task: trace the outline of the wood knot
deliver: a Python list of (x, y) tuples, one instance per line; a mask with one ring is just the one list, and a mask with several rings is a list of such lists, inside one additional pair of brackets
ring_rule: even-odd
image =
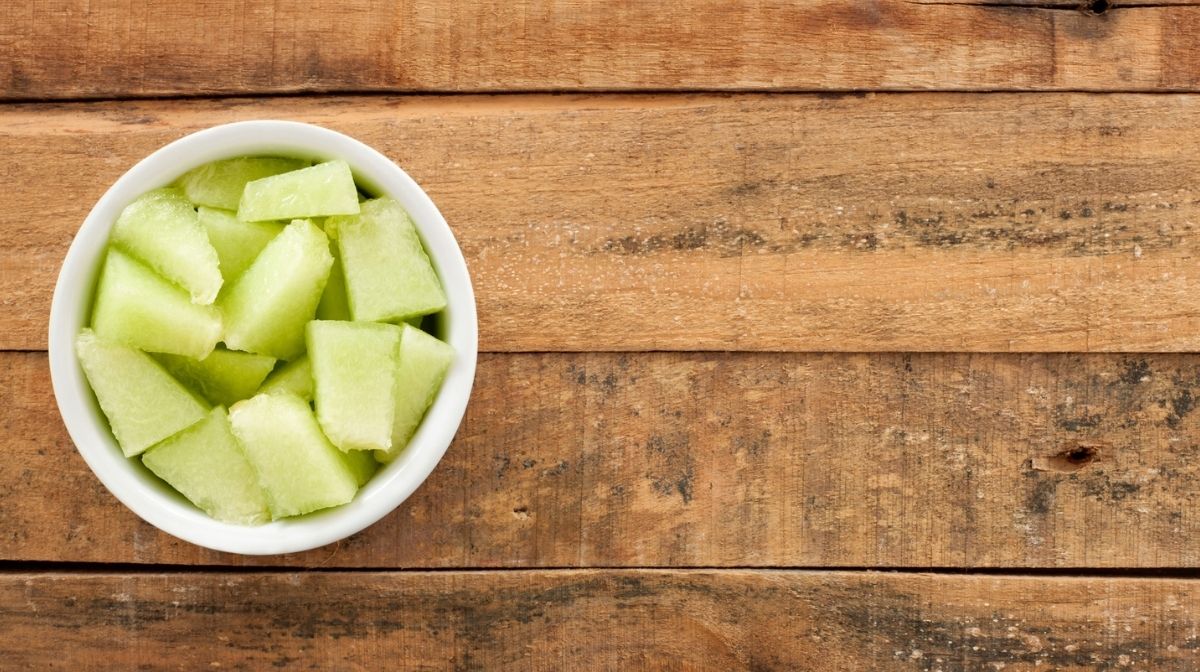
[(1079, 443), (1068, 446), (1058, 453), (1048, 457), (1035, 457), (1031, 459), (1031, 468), (1036, 471), (1044, 471), (1062, 473), (1070, 473), (1079, 471), (1098, 460), (1100, 457), (1102, 445), (1098, 444)]

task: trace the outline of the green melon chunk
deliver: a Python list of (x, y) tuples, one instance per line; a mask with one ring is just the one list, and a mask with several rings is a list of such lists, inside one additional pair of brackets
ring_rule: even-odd
[(349, 166), (345, 161), (336, 160), (318, 164), (311, 167), (253, 181), (246, 184), (238, 209), (238, 217), (244, 221), (259, 221), (355, 214), (359, 212), (357, 192)]
[(200, 394), (213, 404), (228, 406), (236, 402), (253, 396), (273, 368), (276, 361), (272, 357), (217, 348), (206, 357), (200, 360), (174, 355), (158, 355), (157, 358), (170, 373), (187, 386)]
[(149, 356), (135, 349), (101, 339), (91, 330), (85, 328), (77, 337), (75, 347), (83, 370), (118, 443), (126, 457), (138, 455), (153, 445), (202, 420), (208, 411), (205, 406)]
[(400, 343), (396, 379), (395, 408), (390, 449), (375, 452), (376, 459), (384, 463), (394, 460), (408, 443), (417, 430), (425, 413), (436, 397), (445, 376), (454, 358), (453, 347), (414, 327), (404, 324)]
[(358, 450), (353, 450), (341, 453), (347, 466), (354, 475), (359, 486), (363, 485), (375, 474), (379, 467), (379, 463), (374, 458), (372, 451)]
[(438, 278), (423, 248), (415, 226), (399, 203), (389, 198), (379, 198), (362, 204), (362, 211), (358, 216), (330, 218), (326, 225), (338, 228), (337, 241), (342, 262), (350, 310), (355, 320), (396, 322), (442, 310), (446, 305), (446, 299)]
[(293, 394), (311, 402), (313, 398), (313, 383), (309, 357), (305, 355), (286, 363), (271, 373), (260, 387), (259, 392), (268, 394), (289, 393)]
[(346, 294), (346, 288), (343, 271), (339, 256), (334, 248), (333, 253), (333, 261), (328, 280), (317, 308), (316, 317), (321, 320), (328, 320), (349, 321), (351, 317)]
[(237, 219), (234, 212), (201, 206), (198, 210), (199, 221), (206, 230), (210, 241), (217, 253), (220, 264), (220, 271), (227, 286), (239, 277), (252, 263), (265, 246), (283, 230), (284, 224), (277, 222), (243, 222)]
[(232, 433), (225, 408), (217, 406), (204, 420), (150, 448), (141, 456), (144, 465), (214, 519), (242, 525), (258, 525), (270, 519), (265, 495), (258, 483), (257, 476)]
[(139, 197), (121, 212), (112, 230), (111, 240), (114, 245), (148, 266), (165, 278), (187, 290), (193, 302), (205, 305), (214, 302), (222, 284), (217, 253), (212, 247), (193, 207), (178, 189), (167, 188), (150, 191)]
[(311, 162), (304, 160), (270, 157), (242, 157), (212, 162), (198, 167), (183, 175), (177, 182), (191, 202), (199, 205), (228, 210), (237, 210), (246, 184), (252, 181), (308, 167)]
[(167, 282), (148, 268), (115, 249), (109, 249), (100, 278), (93, 308), (92, 327), (100, 337), (132, 346), (146, 351), (181, 355), (201, 359), (208, 355), (221, 337), (222, 323), (220, 314), (214, 307), (193, 304), (185, 291)]
[(298, 396), (287, 394), (261, 394), (232, 406), (229, 415), (233, 431), (258, 476), (259, 485), (263, 488), (273, 518), (297, 515), (350, 502), (357, 490), (357, 480), (341, 453), (324, 436), (308, 404)]
[(332, 259), (325, 233), (306, 220), (295, 220), (267, 245), (251, 265), (222, 296), (218, 304), (225, 321), (224, 343), (230, 348), (290, 360), (304, 351), (305, 325), (313, 318), (330, 270)]
[(343, 450), (385, 450), (390, 447), (395, 401), (396, 352), (402, 331), (393, 325), (361, 322), (317, 321), (309, 322), (307, 329), (308, 355), (311, 363), (317, 416), (323, 430), (333, 444)]
[(338, 249), (335, 241), (337, 233), (336, 222), (331, 225), (330, 218), (322, 218), (319, 224), (331, 243), (330, 248), (333, 259), (329, 277), (316, 312), (317, 319), (347, 321), (352, 319), (350, 313), (346, 293), (344, 275)]

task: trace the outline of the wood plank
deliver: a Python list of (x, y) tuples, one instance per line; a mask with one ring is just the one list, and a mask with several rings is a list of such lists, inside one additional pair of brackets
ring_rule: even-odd
[(453, 92), (620, 90), (1196, 90), (1200, 82), (1200, 9), (1193, 0), (1146, 3), (1117, 2), (1106, 12), (1077, 11), (1083, 0), (1027, 2), (876, 0), (872, 2), (755, 0), (733, 3), (716, 0), (690, 0), (668, 4), (520, 0), (511, 3), (353, 0), (216, 0), (163, 7), (109, 0), (59, 0), (51, 3), (11, 4), (0, 11), (0, 98), (19, 99), (307, 92)]
[(1193, 356), (886, 354), (825, 355), (657, 353), (484, 355), (464, 425), (440, 466), (411, 500), (375, 526), (335, 546), (291, 556), (249, 559), (205, 551), (156, 532), (107, 495), (76, 454), (55, 413), (44, 354), (6, 353), (0, 355), (0, 418), (6, 457), (0, 464), (0, 559), (61, 561), (373, 567), (805, 566), (814, 567), (1193, 567), (1200, 563), (1200, 518), (1193, 513), (1200, 494), (1200, 412), (1200, 358)]
[(1200, 273), (1194, 273), (1200, 216), (1200, 104), (1188, 95), (1081, 95), (883, 94), (859, 96), (582, 96), (278, 99), (7, 106), (0, 108), (0, 181), (7, 186), (0, 270), (0, 349), (43, 349), (45, 325), (56, 268), (79, 222), (109, 183), (141, 156), (188, 131), (236, 119), (284, 117), (311, 121), (350, 133), (385, 151), (425, 185), (458, 234), (476, 283), (484, 351), (628, 350), (957, 351), (1176, 351), (1200, 348)]
[(1200, 582), (1184, 580), (1038, 578), (782, 571), (533, 571), (517, 572), (210, 574), (0, 574), (0, 642), (15, 670), (65, 667), (75, 670), (157, 667), (166, 660), (179, 669), (257, 670), (306, 664), (369, 671), (385, 660), (400, 669), (513, 670), (696, 670), (921, 671), (1145, 670), (1187, 672), (1200, 665)]

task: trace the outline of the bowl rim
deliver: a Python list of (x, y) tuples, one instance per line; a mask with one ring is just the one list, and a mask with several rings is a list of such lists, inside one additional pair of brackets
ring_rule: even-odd
[[(406, 172), (384, 154), (357, 139), (325, 127), (297, 121), (262, 119), (221, 124), (183, 135), (140, 160), (111, 185), (93, 207), (74, 236), (56, 280), (48, 328), (48, 353), (52, 384), (59, 413), (78, 452), (108, 491), (143, 520), (174, 537), (212, 550), (248, 555), (271, 555), (308, 550), (341, 540), (370, 526), (398, 507), (423, 483), (441, 459), (461, 424), (473, 385), (478, 349), (478, 325), (474, 293), (465, 259), (449, 225), (428, 195)], [(376, 196), (389, 196), (401, 202), (414, 221), (447, 294), (441, 334), (457, 352), (439, 392), (412, 440), (395, 462), (384, 465), (348, 504), (293, 519), (283, 519), (255, 527), (214, 521), (150, 474), (136, 459), (123, 457), (99, 408), (74, 351), (74, 338), (85, 325), (94, 293), (95, 281), (112, 225), (121, 209), (140, 194), (169, 184), (190, 169), (213, 160), (257, 155), (277, 155), (346, 160), (360, 185), (365, 183)]]

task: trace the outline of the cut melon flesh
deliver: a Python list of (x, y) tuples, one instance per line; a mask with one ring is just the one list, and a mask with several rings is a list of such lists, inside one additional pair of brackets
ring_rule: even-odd
[(92, 330), (84, 329), (76, 339), (76, 351), (85, 374), (117, 441), (126, 457), (138, 455), (153, 445), (202, 420), (207, 412), (206, 407), (149, 356), (135, 349), (101, 339)]
[(333, 259), (328, 281), (324, 290), (316, 312), (317, 319), (327, 320), (350, 321), (351, 317), (346, 294), (346, 288), (343, 270), (336, 244), (337, 227), (327, 224), (331, 220), (326, 220), (322, 228), (331, 242), (331, 252)]
[(252, 525), (264, 523), (270, 519), (265, 495), (258, 483), (257, 476), (232, 433), (226, 411), (223, 407), (216, 407), (202, 421), (154, 446), (141, 455), (144, 465), (214, 519), (237, 524)]
[(360, 487), (366, 483), (378, 470), (379, 464), (374, 457), (372, 451), (353, 450), (340, 453), (343, 457), (345, 464), (355, 477), (357, 483)]
[(259, 179), (308, 167), (310, 162), (303, 160), (272, 157), (242, 157), (212, 162), (193, 169), (181, 177), (177, 183), (193, 204), (228, 210), (237, 210), (246, 184)]
[(355, 320), (396, 322), (442, 310), (446, 305), (446, 299), (438, 278), (424, 250), (414, 224), (399, 203), (389, 198), (380, 198), (362, 203), (362, 211), (358, 216), (330, 218), (326, 225), (337, 227), (337, 242), (343, 268), (350, 311)]
[(236, 402), (253, 396), (273, 368), (276, 361), (272, 357), (216, 348), (206, 358), (199, 360), (173, 355), (158, 355), (159, 362), (178, 380), (214, 404), (228, 406)]
[(220, 271), (226, 285), (230, 284), (244, 272), (268, 243), (283, 230), (284, 224), (276, 222), (243, 222), (237, 219), (234, 212), (206, 207), (199, 207), (198, 214), (200, 223), (206, 230), (210, 242), (216, 251), (220, 264)]
[(238, 218), (244, 221), (258, 221), (318, 217), (333, 215), (355, 214), (360, 211), (356, 187), (348, 163), (338, 160), (323, 163), (310, 167), (253, 181), (246, 184), (238, 208)]
[(192, 205), (179, 190), (170, 188), (153, 190), (142, 195), (121, 212), (112, 230), (112, 244), (142, 262), (167, 279), (188, 291), (193, 302), (204, 305), (213, 303), (222, 285), (222, 278), (218, 265), (218, 257)]
[(395, 407), (390, 449), (375, 452), (376, 460), (386, 463), (394, 460), (408, 443), (420, 424), (425, 413), (436, 397), (445, 376), (454, 359), (453, 347), (406, 323), (402, 328), (396, 375)]
[(221, 337), (222, 325), (221, 316), (214, 307), (193, 304), (185, 291), (171, 284), (146, 267), (116, 249), (109, 250), (100, 278), (93, 308), (92, 327), (101, 338), (119, 342), (150, 352), (174, 354), (200, 359), (208, 355)]
[(401, 334), (400, 329), (392, 325), (372, 323), (316, 320), (309, 323), (307, 329), (308, 356), (311, 363), (315, 406), (320, 425), (332, 443), (342, 450), (385, 450), (390, 447), (394, 412), (396, 353)]
[(261, 394), (234, 405), (229, 412), (233, 431), (258, 477), (258, 482), (263, 489), (273, 518), (297, 515), (350, 502), (358, 488), (356, 476), (347, 465), (344, 456), (324, 436), (308, 404), (298, 396), (287, 394)]
[(270, 374), (260, 387), (259, 392), (269, 394), (290, 393), (300, 397), (307, 401), (311, 402), (313, 398), (313, 383), (309, 359), (306, 354), (292, 361), (285, 364)]
[(325, 233), (307, 220), (295, 220), (267, 245), (250, 266), (222, 296), (218, 304), (225, 321), (224, 342), (228, 348), (290, 360), (304, 351), (305, 326), (313, 317), (328, 277), (332, 260)]

